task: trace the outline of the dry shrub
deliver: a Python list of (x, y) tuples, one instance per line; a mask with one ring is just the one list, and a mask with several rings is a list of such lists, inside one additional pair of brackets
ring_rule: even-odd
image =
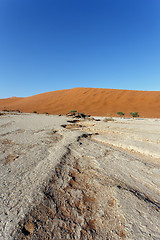
[(107, 117), (102, 121), (106, 122), (111, 121), (116, 121), (111, 117)]

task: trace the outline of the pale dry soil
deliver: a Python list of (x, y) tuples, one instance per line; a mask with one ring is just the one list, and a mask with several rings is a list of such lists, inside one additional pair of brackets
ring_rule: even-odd
[(131, 239), (135, 240), (144, 239), (160, 239), (160, 146), (160, 119), (117, 119), (108, 122), (91, 120), (85, 120), (74, 123), (66, 121), (73, 119), (63, 116), (53, 116), (34, 114), (8, 114), (0, 116), (0, 239), (31, 239), (35, 240), (42, 239), (96, 239)]

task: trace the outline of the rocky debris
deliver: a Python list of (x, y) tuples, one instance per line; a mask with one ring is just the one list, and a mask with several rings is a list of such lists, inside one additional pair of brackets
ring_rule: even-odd
[(22, 230), (22, 233), (23, 231), (24, 235), (28, 235), (33, 233), (34, 229), (34, 227), (35, 227), (33, 222), (29, 221), (27, 222), (26, 222)]
[[(72, 150), (72, 144), (65, 155), (55, 169), (55, 173), (44, 190), (44, 199), (38, 206), (34, 207), (24, 220), (19, 223), (15, 239), (19, 240), (24, 239), (27, 235), (27, 239), (32, 239), (36, 240), (41, 239), (76, 239), (89, 240), (116, 239), (114, 240), (122, 239), (126, 239), (127, 234), (125, 230), (125, 221), (122, 215), (118, 212), (115, 199), (112, 194), (110, 186), (111, 182), (104, 174), (101, 170), (89, 162), (87, 158), (83, 157), (79, 158), (75, 151), (75, 143)], [(33, 223), (35, 227), (32, 234), (26, 234), (24, 232), (25, 225), (29, 220)], [(78, 143), (84, 139), (88, 139), (85, 134), (76, 144), (76, 148), (82, 146)]]
[(4, 109), (3, 112), (10, 112), (12, 110)]
[[(107, 117), (102, 121), (106, 122), (115, 121), (115, 119), (111, 117)], [(100, 120), (99, 119), (99, 121), (100, 121)]]
[(76, 111), (72, 111), (68, 113), (67, 116), (72, 116), (70, 117), (78, 118), (79, 120), (79, 118), (83, 119), (90, 118), (90, 115), (87, 115), (83, 113), (80, 113)]
[(72, 123), (76, 123), (81, 121), (79, 120), (73, 119), (75, 120), (69, 120), (66, 122)]
[(60, 126), (64, 127), (63, 128), (69, 129), (73, 129), (82, 128), (83, 126), (79, 124), (67, 124), (69, 125), (65, 124)]
[(6, 113), (0, 112), (0, 116), (6, 115)]
[(47, 140), (46, 138), (45, 143), (56, 143), (60, 141), (61, 139), (62, 141), (63, 136), (59, 133), (57, 132), (59, 131), (54, 130), (49, 132), (48, 131), (49, 138), (47, 135)]
[(10, 164), (15, 161), (15, 160), (19, 158), (19, 156), (17, 155), (10, 154), (5, 158), (4, 163), (7, 164), (5, 165)]
[(12, 110), (12, 112), (15, 112), (20, 113), (22, 112), (18, 109), (16, 110)]
[(11, 110), (5, 109), (1, 112), (3, 113), (7, 114), (6, 113), (12, 114), (21, 113), (21, 111), (19, 109), (15, 110)]
[(65, 115), (69, 116), (74, 116), (78, 113), (77, 112), (76, 110), (73, 110), (71, 111)]
[(89, 116), (87, 120), (91, 121), (95, 120), (95, 118), (90, 116)]
[(88, 116), (83, 113), (77, 113), (77, 115), (76, 113), (74, 117), (77, 118), (84, 118), (84, 119)]

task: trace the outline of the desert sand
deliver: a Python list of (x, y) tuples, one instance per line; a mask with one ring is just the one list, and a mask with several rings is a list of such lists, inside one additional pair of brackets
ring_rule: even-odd
[(73, 117), (39, 114), (8, 113), (0, 116), (0, 209), (0, 239), (33, 239), (91, 239), (100, 240), (105, 239), (156, 240), (160, 239), (160, 147), (160, 119), (123, 119), (117, 118), (104, 120), (101, 116), (91, 120), (87, 119), (73, 123)]
[(65, 114), (71, 110), (75, 110), (96, 116), (116, 116), (119, 111), (125, 112), (125, 116), (129, 116), (129, 112), (139, 112), (140, 117), (160, 118), (160, 91), (139, 91), (107, 89), (95, 88), (75, 88), (73, 89), (62, 90), (44, 93), (29, 97), (21, 98), (16, 98), (0, 99), (0, 110), (8, 109), (9, 110), (19, 110), (22, 112), (28, 112), (33, 113), (33, 111), (37, 111), (39, 113), (43, 113), (47, 112), (51, 114)]

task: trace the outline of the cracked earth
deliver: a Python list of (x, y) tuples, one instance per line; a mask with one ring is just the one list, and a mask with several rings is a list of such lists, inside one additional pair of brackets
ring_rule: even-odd
[(0, 224), (0, 239), (36, 239), (83, 239), (107, 240), (118, 239), (152, 239), (156, 240), (160, 239), (160, 196), (160, 157), (159, 149), (160, 135), (159, 130), (160, 120), (129, 120), (117, 119), (111, 122), (88, 120), (73, 123), (71, 118), (60, 116), (52, 116), (33, 114), (8, 114), (0, 117)]

